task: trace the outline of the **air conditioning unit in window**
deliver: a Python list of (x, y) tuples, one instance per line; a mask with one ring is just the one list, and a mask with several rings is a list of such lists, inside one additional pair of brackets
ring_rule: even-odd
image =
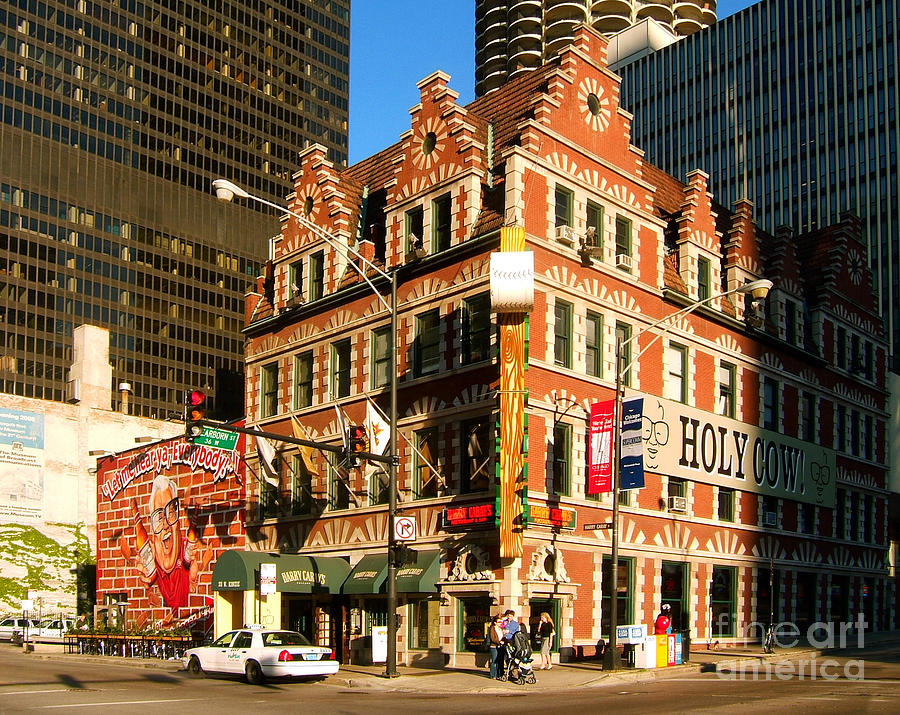
[(777, 512), (764, 512), (763, 517), (763, 526), (768, 527), (775, 527), (777, 524)]
[(575, 243), (576, 236), (574, 228), (570, 226), (561, 225), (556, 227), (556, 239), (561, 242), (571, 246)]
[(668, 499), (668, 510), (674, 512), (686, 513), (687, 509), (687, 501), (686, 497), (680, 496), (670, 496)]
[(633, 261), (632, 257), (626, 254), (616, 254), (616, 267), (623, 270), (631, 271), (633, 267)]

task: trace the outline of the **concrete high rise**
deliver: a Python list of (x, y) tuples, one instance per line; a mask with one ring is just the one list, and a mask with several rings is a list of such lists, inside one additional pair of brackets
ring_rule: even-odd
[(480, 96), (496, 88), (518, 73), (540, 66), (543, 61), (558, 54), (560, 49), (571, 43), (576, 26), (585, 22), (606, 35), (615, 33), (650, 17), (678, 36), (688, 35), (716, 22), (716, 0), (476, 0), (475, 57), (475, 93)]
[(69, 379), (73, 328), (83, 322), (109, 328), (113, 395), (120, 382), (130, 383), (133, 414), (164, 417), (177, 407), (182, 386), (206, 387), (221, 415), (242, 415), (244, 294), (266, 257), (266, 240), (280, 229), (277, 217), (246, 207), (224, 207), (211, 195), (210, 179), (224, 175), (277, 202), (291, 190), (299, 150), (311, 143), (322, 144), (334, 165), (346, 164), (349, 69), (349, 0), (252, 0), (174, 1), (10, 0), (0, 10), (0, 388), (7, 393), (53, 400), (78, 399), (76, 379)]
[[(900, 93), (898, 22), (900, 3), (896, 0), (763, 0), (698, 33), (627, 64), (611, 67), (622, 76), (622, 105), (633, 113), (632, 142), (646, 151), (646, 158), (677, 177), (698, 166), (710, 174), (710, 188), (725, 206), (744, 196), (754, 203), (754, 217), (767, 231), (786, 224), (807, 231), (834, 223), (845, 210), (862, 218), (881, 309), (891, 343), (893, 371), (900, 369), (900, 240), (897, 145), (900, 132), (897, 104)], [(845, 363), (854, 366), (853, 355)]]

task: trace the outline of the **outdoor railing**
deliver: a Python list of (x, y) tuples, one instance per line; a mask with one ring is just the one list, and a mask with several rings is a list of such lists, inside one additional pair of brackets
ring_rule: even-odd
[(66, 653), (114, 656), (130, 658), (157, 658), (165, 660), (180, 659), (187, 649), (202, 645), (202, 638), (186, 635), (100, 634), (91, 634), (71, 633), (64, 636), (64, 649)]

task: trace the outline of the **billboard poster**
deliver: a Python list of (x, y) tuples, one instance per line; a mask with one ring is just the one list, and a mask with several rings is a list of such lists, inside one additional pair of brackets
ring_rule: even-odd
[(587, 494), (598, 494), (612, 491), (612, 448), (615, 401), (609, 400), (592, 404), (590, 411), (590, 459), (588, 475)]
[(218, 556), (224, 549), (242, 549), (244, 542), (243, 506), (244, 494), (243, 435), (232, 449), (189, 443), (180, 438), (164, 441), (99, 460), (97, 478), (98, 600), (126, 601), (128, 626), (141, 629), (150, 627), (204, 629), (211, 624), (212, 604), (211, 575)]
[(644, 457), (645, 468), (655, 473), (813, 504), (828, 508), (835, 507), (836, 455), (834, 450), (822, 446), (666, 399), (655, 397), (647, 399), (643, 417)]
[(642, 426), (643, 410), (643, 397), (627, 398), (623, 403), (621, 426), (620, 489), (635, 489), (644, 487), (643, 444)]
[(44, 476), (44, 414), (0, 408), (0, 520), (41, 520), (43, 516)]

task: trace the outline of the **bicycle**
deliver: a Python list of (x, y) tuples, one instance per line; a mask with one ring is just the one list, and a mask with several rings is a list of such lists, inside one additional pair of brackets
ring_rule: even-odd
[(766, 654), (770, 654), (774, 653), (775, 645), (775, 629), (774, 625), (770, 625), (766, 633), (763, 644), (763, 652)]

